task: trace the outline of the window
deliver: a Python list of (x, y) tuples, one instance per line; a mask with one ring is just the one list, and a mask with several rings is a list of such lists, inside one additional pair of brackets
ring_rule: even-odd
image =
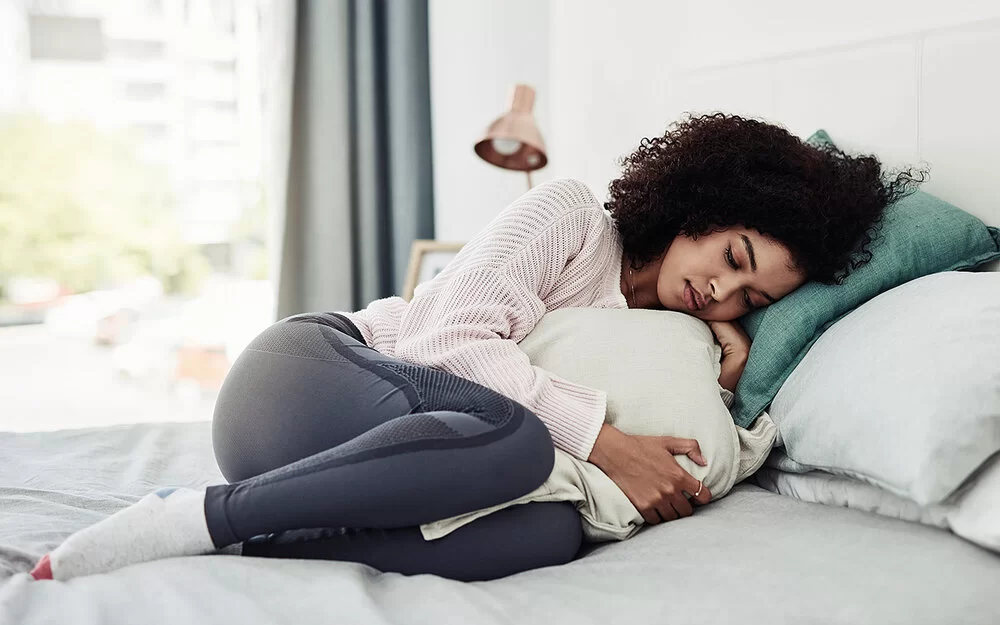
[(113, 57), (125, 60), (144, 60), (161, 59), (165, 56), (166, 46), (164, 41), (148, 40), (109, 39), (107, 43), (108, 54)]
[(137, 143), (142, 144), (148, 141), (155, 141), (164, 139), (168, 134), (170, 130), (168, 124), (158, 123), (134, 123), (129, 127), (136, 136)]
[[(147, 421), (209, 420), (222, 378), (243, 347), (272, 320), (272, 290), (267, 262), (268, 220), (261, 177), (262, 95), (257, 73), (263, 52), (231, 45), (236, 37), (258, 42), (259, 23), (256, 0), (227, 1), (97, 0), (35, 0), (10, 3), (14, 18), (28, 25), (30, 46), (9, 48), (18, 57), (0, 65), (0, 79), (12, 85), (13, 100), (0, 116), (0, 431), (48, 430)], [(206, 50), (227, 53), (194, 62), (181, 42), (206, 42)]]
[(234, 32), (235, 18), (233, 0), (185, 0), (185, 13), (188, 21), (191, 25), (202, 28), (211, 28), (226, 32)]
[(148, 100), (157, 100), (166, 97), (167, 85), (163, 82), (128, 82), (123, 85), (124, 94), (127, 99), (139, 101)]
[(90, 62), (101, 61), (104, 57), (104, 44), (100, 19), (68, 16), (32, 15), (28, 17), (30, 49), (30, 59), (34, 61), (67, 61)]

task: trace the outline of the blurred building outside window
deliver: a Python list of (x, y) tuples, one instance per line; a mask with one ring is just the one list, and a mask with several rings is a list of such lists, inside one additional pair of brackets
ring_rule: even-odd
[(152, 421), (209, 420), (219, 386), (236, 356), (272, 319), (274, 306), (268, 261), (269, 216), (262, 173), (263, 125), (268, 100), (262, 89), (268, 58), (261, 43), (261, 0), (0, 0), (0, 431), (34, 431)]

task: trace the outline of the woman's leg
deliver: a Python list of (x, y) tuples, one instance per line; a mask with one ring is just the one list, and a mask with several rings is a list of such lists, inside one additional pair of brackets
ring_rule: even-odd
[(550, 434), (538, 418), (520, 404), (492, 390), (448, 373), (400, 361), (381, 354), (326, 323), (329, 315), (301, 315), (275, 325), (252, 342), (228, 375), (217, 405), (213, 435), (220, 467), (232, 484), (208, 487), (205, 505), (209, 529), (218, 548), (259, 535), (294, 529), (329, 527), (396, 528), (417, 525), (515, 499), (538, 487), (549, 476), (555, 459)]
[[(258, 337), (236, 363), (220, 395), (214, 433), (220, 466), (228, 479), (247, 478), (230, 485), (211, 487), (200, 498), (163, 491), (146, 506), (160, 511), (161, 531), (148, 510), (143, 510), (138, 523), (121, 512), (129, 528), (143, 527), (137, 539), (160, 543), (165, 534), (177, 534), (178, 516), (200, 504), (203, 531), (183, 544), (141, 548), (139, 561), (127, 553), (110, 558), (72, 558), (64, 553), (63, 562), (86, 563), (84, 574), (148, 559), (208, 551), (206, 536), (215, 548), (261, 536), (311, 528), (403, 528), (515, 499), (538, 486), (550, 473), (554, 454), (548, 432), (536, 417), (519, 404), (491, 390), (450, 374), (388, 358), (338, 330), (330, 315), (312, 315), (280, 322)], [(501, 556), (513, 552), (497, 540), (537, 529), (505, 526), (490, 542)], [(112, 528), (93, 532), (74, 547), (91, 549), (122, 529)], [(551, 548), (551, 553), (575, 552), (580, 542), (569, 529), (564, 542)], [(473, 536), (517, 515), (502, 515), (465, 533)], [(566, 528), (565, 522), (551, 523), (552, 515), (540, 514), (541, 526)], [(432, 541), (443, 555), (451, 543)], [(535, 515), (536, 504), (521, 507)], [(412, 542), (414, 551), (429, 548)], [(496, 571), (511, 570), (511, 561)], [(72, 576), (66, 564), (62, 578)], [(531, 568), (527, 558), (521, 568)]]
[(531, 569), (567, 563), (575, 557), (582, 542), (582, 528), (579, 514), (570, 502), (535, 502), (506, 508), (476, 520), (434, 541), (425, 541), (418, 527), (390, 529), (356, 529), (338, 528), (290, 531), (245, 542), (241, 553), (245, 556), (335, 560), (362, 563), (383, 571), (407, 574), (432, 574), (462, 581), (486, 581)]

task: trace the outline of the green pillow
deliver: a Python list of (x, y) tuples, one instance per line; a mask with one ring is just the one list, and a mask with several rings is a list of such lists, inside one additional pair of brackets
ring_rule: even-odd
[[(818, 338), (838, 320), (867, 301), (888, 290), (922, 276), (945, 271), (969, 270), (1000, 257), (1000, 229), (985, 226), (979, 219), (932, 195), (918, 190), (887, 207), (879, 234), (869, 246), (872, 256), (871, 261), (850, 273), (840, 286), (809, 282), (776, 303), (741, 317), (740, 322), (753, 341), (746, 368), (737, 386), (732, 412), (736, 425), (747, 427), (767, 408), (784, 382)], [(834, 143), (822, 129), (805, 141), (814, 145)]]

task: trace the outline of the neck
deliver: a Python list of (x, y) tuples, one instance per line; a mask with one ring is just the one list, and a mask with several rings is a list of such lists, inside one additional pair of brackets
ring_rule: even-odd
[[(629, 270), (632, 260), (625, 254), (622, 261), (622, 292), (631, 308), (639, 308), (658, 309), (662, 308), (657, 294), (656, 285), (658, 273), (658, 263), (649, 263), (639, 270), (633, 269), (630, 277)], [(634, 300), (632, 293), (634, 286)]]

